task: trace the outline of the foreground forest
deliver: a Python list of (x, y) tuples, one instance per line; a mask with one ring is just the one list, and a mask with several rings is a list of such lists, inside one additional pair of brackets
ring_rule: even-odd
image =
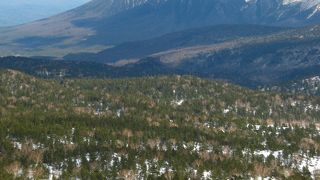
[(254, 91), (227, 83), (188, 76), (170, 76), (114, 79), (70, 79), (48, 80), (37, 78), (12, 70), (0, 71), (0, 179), (27, 178), (34, 179), (68, 179), (72, 178), (91, 179), (116, 178), (135, 179), (231, 179), (245, 179), (263, 177), (275, 178), (309, 179), (319, 177), (320, 161), (320, 97), (305, 97), (307, 96)]

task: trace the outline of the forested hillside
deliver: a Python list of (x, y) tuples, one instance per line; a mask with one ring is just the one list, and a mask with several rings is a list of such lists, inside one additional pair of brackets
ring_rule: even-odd
[(221, 179), (234, 178), (267, 177), (300, 179), (314, 177), (318, 174), (320, 154), (320, 98), (253, 91), (230, 84), (187, 76), (171, 76), (122, 79), (75, 79), (43, 80), (12, 70), (0, 71), (0, 177), (7, 179), (14, 177), (44, 179), (59, 178), (66, 179), (78, 177), (84, 179), (123, 178), (152, 179), (156, 177), (183, 179), (189, 178), (200, 179), (216, 178)]
[(320, 94), (320, 77), (318, 76), (312, 76), (314, 77), (310, 77), (293, 81), (287, 82), (288, 83), (277, 84), (266, 86), (259, 88), (263, 91), (273, 91), (290, 93), (295, 94), (301, 94), (308, 95), (319, 96)]

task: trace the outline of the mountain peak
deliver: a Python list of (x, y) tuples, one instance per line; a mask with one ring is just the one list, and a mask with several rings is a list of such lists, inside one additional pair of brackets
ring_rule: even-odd
[(283, 5), (297, 4), (301, 4), (304, 6), (302, 7), (309, 8), (310, 8), (315, 6), (320, 3), (320, 0), (283, 0)]
[(92, 52), (92, 49), (99, 51), (114, 45), (129, 41), (144, 40), (169, 33), (187, 29), (222, 24), (255, 24), (273, 26), (301, 26), (318, 24), (320, 21), (320, 0), (92, 0), (92, 1), (80, 7), (62, 14), (46, 19), (28, 24), (0, 31), (0, 49), (5, 55), (26, 54), (20, 49), (27, 49), (29, 54), (31, 47), (37, 51), (30, 54), (33, 55), (49, 55), (40, 53), (42, 49), (47, 53), (48, 45), (55, 50), (51, 52), (61, 51), (61, 56), (71, 53), (78, 53), (73, 51)]

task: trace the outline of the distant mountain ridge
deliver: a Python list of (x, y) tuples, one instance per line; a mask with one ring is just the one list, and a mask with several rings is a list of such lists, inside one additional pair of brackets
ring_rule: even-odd
[(269, 0), (116, 0), (94, 0), (80, 7), (62, 14), (46, 19), (23, 25), (0, 30), (0, 52), (4, 55), (49, 55), (62, 56), (69, 53), (97, 51), (105, 49), (111, 45), (115, 45), (130, 41), (143, 40), (178, 31), (192, 28), (222, 24), (257, 24), (279, 26), (302, 26), (316, 24), (320, 23), (319, 0), (306, 1)]
[[(186, 32), (177, 33), (172, 37), (183, 37), (186, 33), (188, 38), (180, 38), (174, 39), (169, 35), (147, 41), (126, 43), (125, 44), (108, 49), (97, 54), (81, 54), (67, 57), (74, 60), (83, 60), (107, 63), (113, 63), (117, 65), (139, 62), (139, 59), (145, 61), (145, 57), (150, 60), (156, 60), (173, 69), (189, 74), (216, 79), (223, 79), (243, 85), (253, 87), (276, 84), (312, 76), (320, 75), (319, 67), (320, 47), (320, 26), (315, 26), (298, 29), (291, 29), (277, 32), (277, 29), (264, 29), (265, 35), (258, 35), (251, 31), (251, 36), (245, 36), (245, 30), (238, 27), (240, 38), (236, 38), (226, 39), (217, 31), (195, 31), (201, 34)], [(202, 44), (197, 42), (202, 36), (207, 38), (209, 44)], [(172, 47), (166, 50), (159, 52), (153, 52), (170, 45), (175, 45), (176, 48)], [(214, 39), (219, 41), (210, 41), (211, 36)], [(161, 40), (170, 42), (167, 45)], [(221, 41), (215, 35), (220, 35)], [(263, 33), (263, 27), (260, 32)], [(225, 36), (229, 38), (233, 36)], [(222, 29), (229, 29), (225, 27)]]
[[(319, 61), (320, 53), (320, 26), (315, 26), (306, 28), (285, 30), (260, 27), (262, 35), (258, 33), (242, 31), (247, 28), (238, 26), (239, 32), (234, 34), (234, 37), (230, 36), (223, 37), (218, 31), (212, 31), (215, 27), (208, 28), (210, 31), (189, 31), (177, 33), (167, 35), (159, 39), (155, 38), (147, 41), (126, 43), (123, 44), (97, 54), (82, 54), (70, 56), (74, 61), (42, 61), (38, 60), (28, 61), (15, 61), (16, 58), (3, 58), (6, 60), (1, 62), (0, 67), (5, 67), (24, 71), (33, 74), (41, 69), (45, 67), (54, 71), (57, 69), (69, 69), (71, 76), (108, 77), (129, 77), (171, 74), (188, 74), (213, 79), (220, 79), (239, 84), (245, 86), (255, 88), (262, 86), (270, 86), (308, 77), (316, 76), (320, 76), (320, 65)], [(137, 57), (135, 61), (119, 62), (118, 58), (134, 58)], [(198, 44), (202, 37), (207, 37), (207, 44)], [(100, 62), (121, 65), (116, 67), (103, 64)], [(78, 62), (77, 57), (85, 57), (79, 60), (93, 61), (91, 62)], [(219, 35), (221, 38), (214, 38)], [(185, 38), (186, 33), (189, 38)], [(166, 41), (170, 42), (170, 47)]]

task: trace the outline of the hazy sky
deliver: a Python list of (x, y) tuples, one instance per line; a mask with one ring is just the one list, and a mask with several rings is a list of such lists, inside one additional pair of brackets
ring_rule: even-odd
[(44, 18), (79, 6), (89, 1), (90, 0), (0, 0), (0, 27), (14, 25), (24, 23), (35, 20)]

